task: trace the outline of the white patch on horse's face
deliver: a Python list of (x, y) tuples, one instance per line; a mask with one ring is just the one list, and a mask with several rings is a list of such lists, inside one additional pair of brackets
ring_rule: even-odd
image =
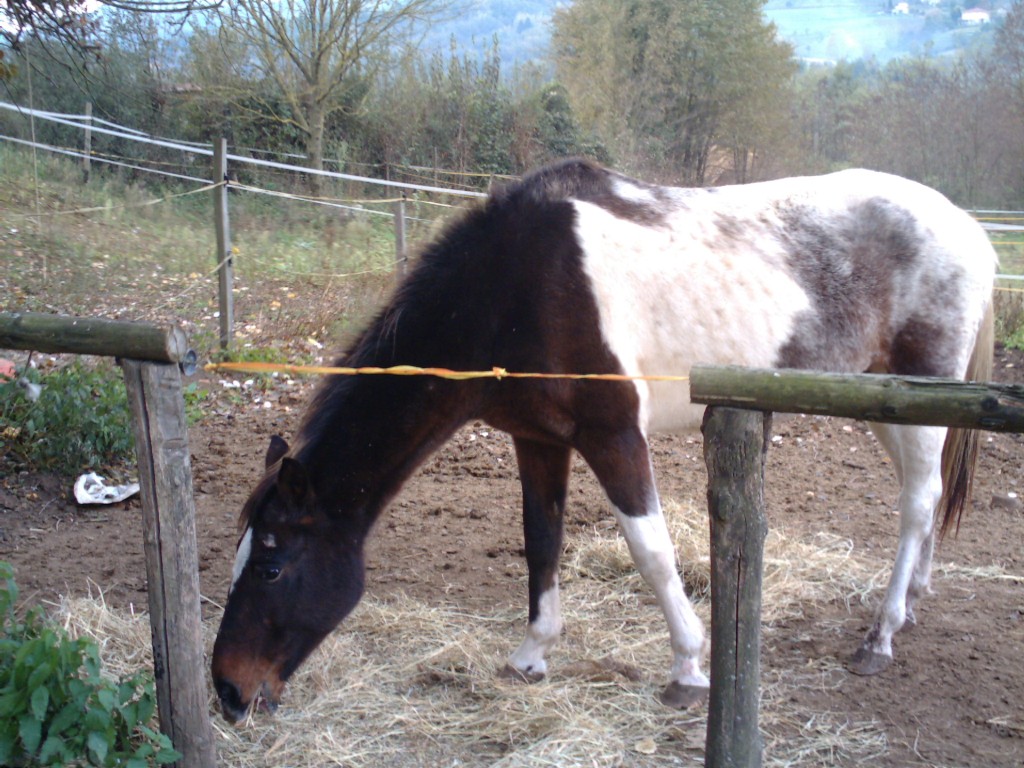
[[(663, 204), (663, 225), (653, 226), (624, 219), (594, 204), (577, 201), (577, 237), (584, 254), (583, 267), (590, 279), (599, 314), (601, 335), (628, 375), (688, 375), (693, 363), (770, 366), (793, 328), (796, 316), (811, 305), (806, 294), (787, 271), (781, 244), (767, 235), (766, 227), (756, 216), (764, 206), (746, 211), (739, 200), (730, 205), (724, 189), (715, 194), (686, 197), (683, 190), (670, 196), (687, 204), (677, 207)], [(680, 431), (699, 427), (703, 406), (690, 406), (685, 382), (636, 383), (641, 404), (640, 425), (645, 431)], [(723, 211), (730, 216), (728, 229), (721, 221)]]
[(230, 595), (248, 563), (251, 554), (252, 544), (252, 527), (246, 529), (237, 549), (235, 562), (233, 568), (231, 586), (229, 590)]

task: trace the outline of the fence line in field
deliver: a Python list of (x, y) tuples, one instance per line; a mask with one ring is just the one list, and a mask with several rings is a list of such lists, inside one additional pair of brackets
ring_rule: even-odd
[[(410, 191), (478, 198), (486, 197), (486, 193), (477, 191), (378, 179), (333, 171), (316, 169), (229, 153), (226, 159), (233, 162), (360, 183)], [(84, 124), (76, 119), (69, 119), (53, 113), (32, 109), (1, 101), (0, 108), (79, 129), (187, 153), (197, 154), (212, 158), (214, 150), (177, 141), (172, 141), (150, 137), (132, 129), (125, 131)]]
[[(221, 291), (221, 318), (232, 317), (230, 277), (232, 258), (227, 220), (227, 188), (377, 216), (390, 216), (394, 219), (396, 247), (395, 267), (398, 272), (403, 272), (408, 259), (405, 244), (405, 224), (408, 219), (405, 196), (407, 192), (446, 195), (477, 199), (486, 197), (486, 193), (472, 190), (378, 179), (333, 171), (314, 169), (281, 162), (228, 153), (224, 139), (213, 145), (154, 137), (141, 131), (91, 116), (91, 105), (87, 105), (86, 115), (74, 115), (27, 108), (1, 101), (0, 108), (86, 131), (83, 151), (0, 135), (1, 140), (81, 159), (87, 179), (89, 162), (94, 161), (145, 173), (150, 173), (208, 186), (213, 180), (119, 161), (91, 151), (91, 132), (177, 151), (212, 158), (213, 177), (228, 183), (224, 188), (215, 190), (215, 222), (218, 228), (218, 243), (215, 261), (227, 284)], [(394, 204), (393, 212), (353, 205), (352, 201), (271, 190), (251, 185), (229, 182), (227, 161), (293, 173), (304, 174), (400, 190), (403, 198), (376, 201), (362, 200), (361, 204)], [(1009, 222), (1024, 221), (1024, 212), (987, 209), (972, 212), (987, 232), (1024, 231), (1024, 225)], [(418, 172), (451, 175), (456, 172), (417, 166), (402, 166)], [(1022, 275), (996, 274), (998, 280), (1021, 281)], [(222, 344), (225, 348), (231, 344), (231, 330), (223, 329)], [(1024, 292), (1018, 288), (1000, 286), (995, 290), (1012, 293)], [(417, 200), (417, 204), (450, 205), (433, 200)], [(458, 173), (465, 177), (481, 177), (487, 174)], [(253, 148), (253, 152), (280, 154)]]

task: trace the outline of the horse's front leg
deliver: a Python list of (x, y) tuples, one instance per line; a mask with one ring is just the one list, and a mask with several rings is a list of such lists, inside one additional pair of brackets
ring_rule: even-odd
[(616, 517), (633, 559), (643, 578), (653, 591), (667, 621), (673, 654), (673, 661), (669, 682), (660, 697), (661, 702), (676, 709), (685, 709), (700, 703), (707, 697), (710, 685), (708, 677), (701, 671), (701, 659), (704, 648), (704, 628), (685, 593), (678, 571), (674, 545), (663, 516), (653, 478), (647, 443), (638, 429), (611, 435), (584, 435), (579, 448), (605, 489), (615, 510)]
[(523, 523), (529, 586), (529, 622), (525, 639), (509, 659), (505, 674), (533, 681), (543, 678), (547, 670), (546, 655), (558, 641), (562, 629), (558, 577), (558, 564), (562, 546), (563, 518), (572, 453), (569, 447), (544, 444), (517, 438), (514, 439), (523, 493)]
[(942, 493), (941, 455), (946, 429), (937, 427), (898, 426), (881, 429), (873, 425), (874, 430), (897, 466), (901, 485), (899, 500), (900, 534), (893, 570), (886, 593), (873, 624), (849, 663), (850, 671), (864, 675), (878, 674), (893, 662), (892, 636), (906, 625), (913, 626), (916, 622), (914, 607), (917, 600), (929, 591), (934, 532), (935, 510)]

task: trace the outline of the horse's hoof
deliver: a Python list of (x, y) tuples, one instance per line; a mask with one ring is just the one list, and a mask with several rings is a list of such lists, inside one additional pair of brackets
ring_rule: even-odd
[(520, 670), (510, 664), (506, 664), (498, 673), (498, 677), (504, 679), (516, 682), (534, 683), (539, 682), (545, 678), (544, 673), (538, 673)]
[(893, 659), (891, 655), (882, 654), (862, 645), (850, 658), (847, 666), (850, 671), (857, 675), (868, 676), (879, 674), (893, 663)]
[(659, 696), (660, 702), (664, 705), (677, 710), (684, 710), (695, 706), (705, 701), (709, 693), (709, 688), (701, 686), (684, 685), (674, 681), (668, 684)]

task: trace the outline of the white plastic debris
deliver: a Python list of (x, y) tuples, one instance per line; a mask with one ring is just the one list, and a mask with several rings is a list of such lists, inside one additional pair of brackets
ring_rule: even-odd
[(141, 486), (137, 483), (114, 486), (107, 485), (105, 478), (92, 472), (81, 475), (76, 481), (74, 487), (74, 494), (78, 504), (110, 504), (125, 500), (139, 492)]
[(24, 395), (29, 401), (34, 402), (38, 401), (42, 391), (41, 385), (31, 382), (24, 378), (17, 379), (17, 385), (21, 387), (24, 391)]

